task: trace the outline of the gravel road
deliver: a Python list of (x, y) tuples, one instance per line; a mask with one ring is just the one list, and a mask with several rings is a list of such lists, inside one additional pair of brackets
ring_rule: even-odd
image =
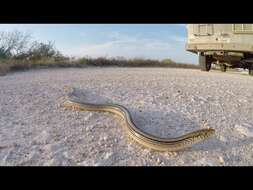
[[(196, 70), (161, 68), (98, 68), (44, 69), (12, 73), (0, 77), (0, 165), (4, 166), (29, 165), (52, 166), (50, 165), (111, 166), (202, 166), (253, 165), (253, 77), (237, 74), (223, 73), (214, 71), (207, 73)], [(185, 150), (174, 153), (152, 151), (141, 146), (130, 139), (123, 127), (123, 121), (110, 113), (88, 112), (83, 112), (71, 110), (65, 110), (62, 105), (66, 95), (66, 87), (75, 87), (86, 101), (101, 103), (116, 103), (126, 106), (132, 114), (136, 124), (143, 130), (157, 136), (166, 137), (174, 137), (195, 130), (207, 127), (213, 127), (217, 133), (210, 139)]]

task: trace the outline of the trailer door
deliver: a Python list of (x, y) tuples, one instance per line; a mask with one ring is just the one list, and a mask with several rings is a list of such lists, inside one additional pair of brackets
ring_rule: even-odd
[(213, 28), (213, 24), (194, 24), (194, 35), (199, 36), (208, 36), (213, 35), (213, 30), (214, 30)]

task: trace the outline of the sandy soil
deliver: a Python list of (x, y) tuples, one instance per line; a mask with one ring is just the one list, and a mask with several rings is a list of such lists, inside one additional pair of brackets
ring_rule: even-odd
[[(142, 166), (184, 165), (188, 166), (197, 165), (253, 165), (253, 77), (236, 74), (222, 73), (216, 71), (207, 73), (195, 70), (160, 68), (92, 68), (76, 69), (44, 69), (13, 73), (0, 77), (0, 165), (70, 165), (93, 166), (119, 165)], [(213, 127), (216, 131), (215, 136), (186, 150), (175, 153), (155, 152), (144, 148), (128, 138), (123, 126), (123, 121), (110, 113), (84, 112), (69, 110), (65, 110), (62, 106), (66, 93), (65, 86), (71, 86), (77, 88), (81, 94), (85, 95), (85, 99), (92, 102), (102, 102), (122, 104), (130, 110), (137, 125), (142, 129), (154, 135), (165, 137), (172, 137), (205, 127)]]

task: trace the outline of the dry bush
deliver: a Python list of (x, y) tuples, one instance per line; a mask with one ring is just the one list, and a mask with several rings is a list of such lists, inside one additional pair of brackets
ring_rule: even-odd
[(67, 58), (57, 59), (53, 57), (42, 57), (39, 59), (34, 59), (30, 60), (22, 59), (12, 59), (6, 60), (1, 65), (2, 68), (0, 72), (5, 73), (11, 70), (12, 71), (27, 70), (33, 68), (43, 68), (66, 67), (77, 67), (82, 68), (80, 67), (95, 66), (106, 67), (110, 66), (129, 67), (159, 67), (178, 68), (182, 68), (199, 69), (198, 65), (185, 64), (181, 63), (158, 61), (159, 60), (141, 59), (137, 58), (133, 59), (118, 59), (114, 58), (112, 59), (102, 58), (104, 57), (96, 58), (82, 58), (74, 60)]
[(7, 63), (0, 62), (0, 76), (3, 76), (7, 74), (10, 70), (10, 65), (6, 64)]
[(185, 68), (198, 69), (199, 67), (198, 65), (179, 63), (177, 63), (169, 59), (163, 60), (163, 61), (148, 59), (134, 58), (134, 59), (112, 58), (110, 59), (102, 57), (98, 57), (100, 58), (82, 58), (74, 61), (77, 65), (79, 64), (83, 64), (91, 66), (99, 66), (103, 67), (108, 66), (112, 66), (131, 67), (161, 67), (180, 68)]
[(25, 52), (27, 51), (31, 37), (30, 34), (22, 33), (24, 32), (16, 31), (8, 32), (0, 31), (0, 58), (3, 59), (8, 59), (20, 56), (21, 55)]

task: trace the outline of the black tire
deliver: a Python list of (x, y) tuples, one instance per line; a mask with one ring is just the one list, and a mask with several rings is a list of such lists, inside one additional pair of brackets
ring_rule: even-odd
[(199, 64), (201, 71), (206, 71), (206, 72), (210, 71), (211, 67), (211, 63), (212, 63), (210, 58), (206, 56), (200, 54), (199, 57)]
[(227, 66), (225, 64), (221, 64), (220, 67), (220, 69), (222, 72), (226, 72)]
[(249, 75), (252, 76), (253, 76), (253, 64), (250, 64), (249, 69)]

